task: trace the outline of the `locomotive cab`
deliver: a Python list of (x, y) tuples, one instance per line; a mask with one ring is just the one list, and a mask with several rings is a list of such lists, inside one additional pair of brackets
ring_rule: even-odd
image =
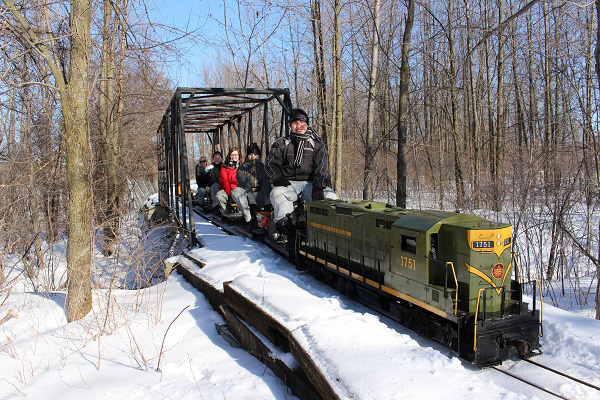
[[(512, 267), (511, 257), (512, 229), (511, 225), (492, 222), (473, 216), (461, 216), (461, 220), (449, 221), (441, 226), (437, 235), (432, 234), (432, 249), (437, 248), (440, 260), (446, 263), (450, 263), (456, 274), (459, 285), (459, 310), (469, 313), (482, 312), (489, 316), (502, 316), (511, 305), (510, 300), (514, 297), (512, 287)], [(437, 280), (441, 279), (438, 271)]]

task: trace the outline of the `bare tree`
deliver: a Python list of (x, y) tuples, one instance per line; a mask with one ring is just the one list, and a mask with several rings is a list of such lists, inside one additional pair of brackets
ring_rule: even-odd
[(375, 121), (375, 102), (377, 95), (377, 79), (379, 63), (379, 47), (380, 25), (380, 0), (375, 0), (373, 11), (373, 27), (371, 49), (371, 65), (368, 86), (367, 113), (367, 124), (365, 146), (365, 165), (363, 177), (363, 200), (373, 200), (373, 192), (372, 181), (374, 160), (376, 156), (376, 150), (374, 141)]
[(91, 22), (91, 0), (72, 0), (70, 4), (71, 41), (69, 70), (65, 70), (45, 42), (39, 39), (22, 12), (22, 8), (17, 6), (10, 0), (5, 0), (7, 5), (16, 22), (9, 22), (9, 29), (42, 57), (52, 72), (61, 100), (65, 131), (69, 193), (68, 217), (69, 221), (69, 239), (67, 251), (68, 273), (68, 320), (73, 321), (83, 318), (91, 309), (92, 303), (90, 275), (91, 271), (93, 238), (92, 231), (92, 196), (90, 178), (89, 103), (89, 65), (91, 46), (90, 26)]
[(321, 4), (320, 0), (311, 0), (311, 13), (313, 37), (313, 47), (315, 70), (317, 85), (318, 121), (318, 125), (325, 144), (329, 143), (329, 128), (327, 106), (327, 93), (325, 68), (324, 47), (323, 33), (321, 13)]
[(335, 147), (335, 151), (333, 159), (335, 163), (335, 177), (334, 182), (335, 190), (341, 194), (343, 189), (342, 182), (342, 158), (344, 137), (343, 128), (343, 106), (342, 102), (343, 96), (342, 69), (341, 34), (341, 0), (334, 0), (334, 28), (333, 51), (333, 70), (334, 86), (333, 99), (334, 105), (333, 109), (334, 115), (334, 126), (332, 136), (332, 143)]
[(450, 66), (449, 75), (450, 85), (451, 107), (452, 134), (454, 153), (454, 170), (456, 193), (456, 207), (460, 209), (464, 206), (464, 185), (462, 167), (461, 143), (458, 116), (458, 102), (456, 82), (457, 77), (456, 66), (455, 45), (454, 30), (453, 26), (454, 22), (454, 0), (449, 0), (447, 4), (448, 10), (448, 18), (447, 35), (449, 51), (449, 62)]
[(412, 31), (414, 20), (415, 4), (415, 0), (409, 0), (408, 5), (408, 10), (402, 44), (400, 75), (400, 86), (398, 112), (398, 142), (397, 165), (397, 177), (396, 204), (401, 207), (406, 207), (406, 199), (407, 195), (406, 184), (407, 171), (406, 173), (405, 149), (408, 130), (408, 100), (410, 76), (409, 57)]

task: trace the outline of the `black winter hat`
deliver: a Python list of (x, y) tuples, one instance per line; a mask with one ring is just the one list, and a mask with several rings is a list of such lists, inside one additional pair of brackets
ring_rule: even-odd
[(253, 153), (255, 153), (261, 156), (261, 150), (257, 143), (253, 142), (247, 147), (247, 151), (246, 153), (247, 155)]
[(309, 118), (307, 113), (303, 110), (299, 108), (297, 108), (291, 110), (289, 116), (289, 121), (290, 125), (293, 122), (298, 120), (306, 122), (308, 126), (309, 124)]

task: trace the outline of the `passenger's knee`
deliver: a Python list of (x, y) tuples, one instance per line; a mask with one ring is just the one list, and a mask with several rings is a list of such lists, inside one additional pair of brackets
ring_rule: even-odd
[(329, 188), (327, 188), (323, 191), (324, 195), (325, 200), (326, 199), (337, 200), (338, 198), (338, 197), (336, 193), (333, 189)]

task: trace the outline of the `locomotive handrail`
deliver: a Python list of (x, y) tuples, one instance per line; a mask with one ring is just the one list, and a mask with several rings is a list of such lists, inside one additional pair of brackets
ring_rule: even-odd
[(518, 265), (517, 258), (517, 252), (512, 252), (512, 256), (513, 262), (515, 266), (516, 275), (517, 281), (520, 285), (521, 284), (523, 283), (522, 275)]
[(523, 284), (523, 286), (533, 284), (532, 293), (533, 300), (532, 305), (532, 312), (535, 313), (536, 309), (536, 302), (538, 290), (540, 297), (540, 330), (539, 337), (543, 337), (543, 307), (544, 307), (542, 291), (542, 286), (540, 280), (531, 280)]
[[(387, 258), (391, 251), (392, 246), (388, 246), (385, 250), (385, 252), (381, 258), (375, 257), (365, 256), (365, 257), (374, 261), (385, 262), (386, 258)], [(307, 239), (309, 238), (308, 234), (303, 233), (299, 231), (296, 231), (296, 235), (300, 237), (303, 237)], [(362, 256), (363, 254), (359, 252), (350, 250), (348, 249), (350, 253), (360, 255)], [(317, 238), (311, 238), (315, 243), (317, 242)], [(319, 240), (319, 242), (326, 243), (328, 243), (327, 242), (323, 240)], [(327, 233), (324, 234), (327, 236), (332, 236)], [(337, 246), (334, 245), (334, 246), (337, 250)], [(377, 250), (376, 248), (372, 247), (373, 248)]]
[(543, 337), (543, 315), (544, 305), (543, 301), (542, 288), (541, 281), (539, 280), (537, 280), (539, 288), (540, 300), (540, 313), (541, 311), (540, 320), (540, 337)]
[[(478, 294), (475, 314), (474, 325), (474, 346), (473, 348), (476, 352), (477, 329), (480, 302), (481, 298), (481, 292), (484, 292), (483, 303), (483, 316), (482, 321), (486, 321), (486, 302), (485, 291), (495, 289), (489, 286), (488, 288), (483, 288), (479, 289)], [(500, 287), (504, 295), (505, 290), (505, 286)]]
[[(367, 278), (364, 268), (366, 267), (365, 259), (371, 260), (373, 261), (372, 268), (377, 271), (377, 283), (380, 290), (383, 283), (382, 278), (381, 263), (388, 259), (388, 270), (391, 270), (391, 250), (392, 246), (387, 246), (382, 258), (366, 256), (359, 252), (350, 250), (349, 248), (346, 250), (347, 254), (346, 258), (348, 271), (352, 274), (352, 254), (357, 254), (360, 258), (360, 262), (356, 262), (361, 269), (361, 274), (362, 282), (366, 282)], [(312, 240), (312, 246), (315, 250), (319, 250), (317, 243), (323, 243), (325, 255), (325, 265), (330, 267), (335, 266), (336, 271), (340, 271), (340, 261), (338, 257), (339, 250), (337, 245), (332, 245), (335, 250), (335, 265), (327, 260), (327, 254), (331, 253), (327, 248), (329, 243), (325, 240), (318, 240), (317, 238), (309, 237), (309, 235), (298, 230), (296, 233), (296, 239), (295, 250), (298, 254), (301, 244), (299, 238), (303, 238), (306, 244), (310, 246)], [(312, 256), (316, 257), (317, 252), (315, 252)], [(377, 254), (378, 249), (373, 247)], [(330, 236), (329, 234), (325, 233), (325, 236)]]
[(454, 315), (457, 315), (458, 313), (458, 284), (457, 277), (456, 273), (455, 268), (452, 262), (446, 262), (446, 266), (448, 266), (448, 263), (452, 268), (452, 270), (455, 282), (455, 307)]
[(481, 292), (485, 292), (486, 288), (482, 288), (480, 289), (479, 289), (477, 301), (476, 308), (474, 323), (474, 340), (473, 351), (476, 352), (477, 332), (478, 320), (479, 304), (480, 306)]

